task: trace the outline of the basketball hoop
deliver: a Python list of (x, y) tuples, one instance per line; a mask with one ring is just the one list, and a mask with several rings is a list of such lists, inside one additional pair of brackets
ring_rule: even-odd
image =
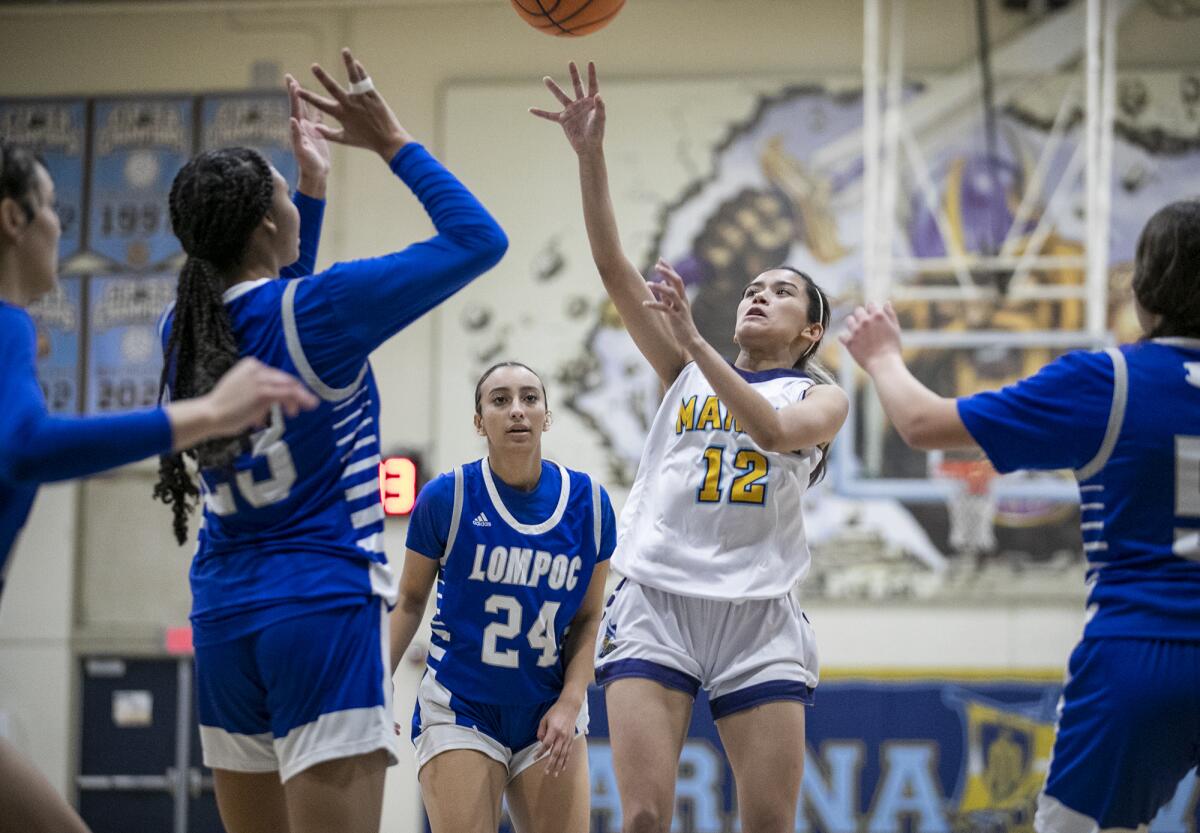
[(996, 542), (994, 526), (997, 506), (991, 485), (997, 474), (989, 461), (974, 459), (952, 459), (938, 461), (934, 467), (935, 477), (952, 482), (953, 488), (946, 502), (949, 522), (949, 545), (957, 553), (974, 556), (995, 550)]

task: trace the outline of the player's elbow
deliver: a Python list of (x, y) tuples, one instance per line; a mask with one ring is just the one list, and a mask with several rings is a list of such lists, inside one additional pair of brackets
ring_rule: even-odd
[(493, 267), (498, 264), (508, 250), (509, 242), (507, 235), (498, 223), (493, 220), (483, 227), (475, 242), (475, 248), (485, 270)]

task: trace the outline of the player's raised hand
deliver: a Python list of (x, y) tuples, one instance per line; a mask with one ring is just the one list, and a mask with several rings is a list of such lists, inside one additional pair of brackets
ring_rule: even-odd
[(244, 358), (225, 374), (206, 397), (211, 408), (217, 436), (239, 434), (248, 429), (263, 425), (276, 405), (288, 416), (293, 417), (303, 410), (311, 410), (319, 404), (316, 396), (303, 385), (300, 380), (288, 373), (266, 365), (254, 358)]
[(375, 88), (363, 64), (354, 57), (347, 47), (341, 52), (350, 86), (344, 88), (319, 65), (314, 63), (311, 68), (314, 75), (331, 97), (322, 96), (302, 88), (298, 90), (299, 98), (338, 121), (341, 128), (335, 128), (325, 124), (316, 124), (314, 129), (329, 141), (375, 151), (388, 162), (399, 149), (412, 140), (385, 100)]
[(535, 116), (558, 123), (562, 128), (573, 149), (579, 154), (601, 149), (603, 141), (605, 124), (605, 106), (600, 94), (594, 62), (588, 62), (587, 88), (585, 92), (577, 65), (571, 61), (569, 68), (575, 98), (569, 95), (549, 76), (543, 78), (543, 82), (563, 107), (561, 111), (555, 112), (531, 107), (529, 112)]
[(872, 303), (858, 307), (847, 319), (839, 338), (856, 362), (868, 373), (872, 373), (872, 365), (882, 358), (901, 354), (901, 332), (898, 318), (890, 302), (880, 307)]
[[(293, 154), (296, 160), (299, 173), (299, 190), (307, 195), (321, 198), (331, 165), (330, 149), (326, 137), (317, 129), (323, 122), (321, 112), (314, 107), (310, 107), (300, 96), (300, 84), (288, 73), (286, 80), (290, 106), (289, 131)], [(319, 189), (320, 194), (312, 192)]]
[(546, 774), (557, 776), (564, 770), (569, 759), (575, 735), (575, 726), (579, 715), (580, 707), (560, 698), (546, 713), (540, 722), (537, 734), (540, 746), (536, 754), (538, 758), (546, 758)]
[(680, 346), (687, 350), (702, 339), (694, 320), (683, 279), (670, 264), (660, 258), (654, 267), (660, 278), (657, 282), (649, 282), (648, 286), (655, 300), (642, 301), (646, 308), (660, 312), (666, 320), (668, 326)]

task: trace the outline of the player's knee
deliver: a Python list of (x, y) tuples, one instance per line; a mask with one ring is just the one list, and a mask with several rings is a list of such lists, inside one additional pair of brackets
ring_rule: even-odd
[(633, 804), (625, 810), (625, 820), (624, 829), (625, 833), (667, 833), (670, 826), (670, 818), (658, 808), (649, 804), (643, 805)]

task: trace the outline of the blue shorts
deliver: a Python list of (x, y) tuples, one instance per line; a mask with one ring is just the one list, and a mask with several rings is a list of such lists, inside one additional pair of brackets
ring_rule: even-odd
[(1044, 792), (1040, 798), (1034, 828), (1041, 833), (1077, 833), (1115, 828), (1132, 830), (1151, 821), (1160, 808), (1173, 798), (1180, 780), (1200, 761), (1200, 643), (1144, 639), (1095, 638), (1083, 640), (1072, 653), (1062, 699), (1053, 754)]
[(392, 712), (387, 610), (377, 597), (362, 604), (315, 612), (277, 622), (235, 640), (196, 647), (197, 705), (204, 764), (209, 767), (242, 772), (280, 772), (281, 782), (318, 763), (384, 749), (394, 764), (398, 759)]
[[(552, 700), (530, 706), (486, 703), (464, 699), (452, 693), (437, 680), (434, 670), (426, 670), (419, 687), (412, 722), (412, 739), (416, 749), (418, 771), (437, 754), (457, 749), (467, 749), (479, 752), (507, 767), (509, 782), (541, 758), (537, 733), (541, 720), (556, 701)], [(585, 735), (589, 724), (588, 706), (585, 698), (576, 722), (576, 735)]]

